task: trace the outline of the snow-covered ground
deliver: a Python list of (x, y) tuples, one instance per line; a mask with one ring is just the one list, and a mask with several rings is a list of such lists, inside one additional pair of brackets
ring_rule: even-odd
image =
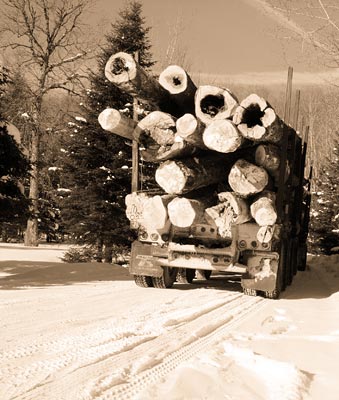
[(308, 270), (298, 273), (293, 282), (278, 301), (243, 296), (240, 290), (239, 280), (235, 277), (226, 281), (226, 275), (214, 275), (207, 285), (199, 281), (192, 285), (176, 284), (171, 290), (137, 288), (123, 267), (106, 264), (66, 264), (59, 261), (65, 249), (45, 246), (37, 249), (28, 249), (18, 245), (0, 244), (0, 399), (64, 400), (93, 399), (135, 399), (290, 400), (338, 400), (339, 358), (339, 257), (310, 257)]

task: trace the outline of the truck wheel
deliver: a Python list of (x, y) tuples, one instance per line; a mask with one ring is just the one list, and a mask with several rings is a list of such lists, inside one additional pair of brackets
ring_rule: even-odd
[(280, 291), (277, 289), (276, 289), (272, 291), (265, 291), (264, 293), (264, 297), (270, 299), (278, 299), (280, 295)]
[(212, 271), (210, 270), (204, 270), (200, 269), (198, 270), (197, 271), (197, 279), (201, 279), (204, 280), (202, 279), (208, 280), (210, 278)]
[(134, 279), (136, 284), (137, 285), (141, 287), (147, 288), (148, 287), (153, 287), (153, 284), (152, 277), (143, 275), (134, 275)]
[(193, 280), (195, 277), (195, 269), (193, 269), (179, 268), (178, 271), (176, 279), (177, 279), (177, 282), (181, 283), (185, 283), (185, 284), (189, 283), (189, 284), (193, 282)]
[(243, 293), (248, 296), (256, 296), (257, 294), (257, 290), (250, 288), (243, 288)]
[(173, 285), (176, 279), (177, 273), (177, 268), (163, 267), (163, 275), (160, 277), (152, 277), (153, 284), (155, 288), (171, 288)]

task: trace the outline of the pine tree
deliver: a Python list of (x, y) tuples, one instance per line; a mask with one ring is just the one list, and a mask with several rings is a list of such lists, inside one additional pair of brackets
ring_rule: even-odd
[(6, 121), (3, 115), (2, 110), (6, 96), (6, 88), (12, 81), (9, 76), (9, 72), (6, 68), (2, 67), (0, 71), (0, 224), (2, 240), (6, 240), (11, 231), (15, 232), (24, 225), (28, 217), (28, 201), (23, 192), (22, 180), (28, 176), (29, 164), (27, 160), (20, 149), (13, 136), (8, 133)]
[(70, 132), (62, 158), (63, 178), (63, 185), (71, 189), (71, 194), (64, 200), (62, 215), (68, 230), (82, 243), (96, 244), (100, 250), (104, 246), (106, 251), (105, 260), (110, 262), (112, 244), (128, 244), (130, 239), (129, 223), (125, 215), (124, 197), (130, 191), (131, 179), (131, 147), (121, 138), (103, 131), (99, 124), (97, 119), (100, 112), (108, 107), (119, 109), (127, 115), (131, 117), (133, 99), (128, 95), (122, 92), (105, 78), (104, 69), (109, 57), (113, 54), (120, 51), (139, 54), (139, 64), (145, 69), (150, 68), (153, 64), (148, 36), (149, 28), (145, 26), (145, 19), (141, 16), (142, 8), (141, 2), (132, 1), (120, 12), (117, 20), (112, 26), (111, 33), (106, 36), (106, 43), (98, 57), (98, 67), (97, 72), (91, 74), (90, 79), (91, 84), (82, 105), (81, 116), (70, 123)]
[(329, 255), (336, 247), (339, 251), (339, 180), (338, 176), (339, 162), (339, 131), (337, 137), (331, 158), (326, 163), (320, 172), (320, 176), (316, 181), (317, 190), (313, 194), (310, 224), (311, 225), (310, 236), (311, 249), (315, 252), (322, 252)]

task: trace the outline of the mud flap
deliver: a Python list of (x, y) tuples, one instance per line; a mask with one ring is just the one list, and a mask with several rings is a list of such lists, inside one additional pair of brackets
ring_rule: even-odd
[(129, 269), (130, 274), (135, 275), (140, 275), (156, 277), (161, 277), (163, 274), (163, 270), (162, 266), (166, 263), (168, 252), (167, 247), (161, 248), (160, 246), (156, 246), (135, 241), (132, 245), (131, 253), (131, 257)]
[(273, 292), (276, 288), (277, 284), (278, 268), (278, 263), (279, 257), (277, 253), (273, 253), (259, 254), (258, 253), (249, 256), (247, 260), (247, 272), (241, 280), (241, 286), (245, 289), (251, 289), (259, 291), (269, 292)]

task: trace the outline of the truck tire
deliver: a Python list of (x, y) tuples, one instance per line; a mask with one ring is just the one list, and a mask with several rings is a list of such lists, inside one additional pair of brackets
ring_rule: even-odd
[(143, 275), (134, 275), (134, 279), (136, 284), (137, 285), (141, 287), (147, 288), (148, 287), (153, 287), (153, 282), (152, 277)]
[(243, 288), (243, 293), (248, 296), (256, 296), (257, 294), (257, 290), (250, 288)]
[(167, 288), (171, 288), (173, 285), (176, 279), (177, 273), (177, 268), (163, 267), (163, 275), (160, 277), (152, 277), (152, 281), (155, 288), (160, 288), (162, 289)]
[(177, 278), (177, 282), (182, 283), (188, 284), (192, 283), (194, 278), (195, 278), (195, 273), (196, 273), (195, 269), (178, 268)]

